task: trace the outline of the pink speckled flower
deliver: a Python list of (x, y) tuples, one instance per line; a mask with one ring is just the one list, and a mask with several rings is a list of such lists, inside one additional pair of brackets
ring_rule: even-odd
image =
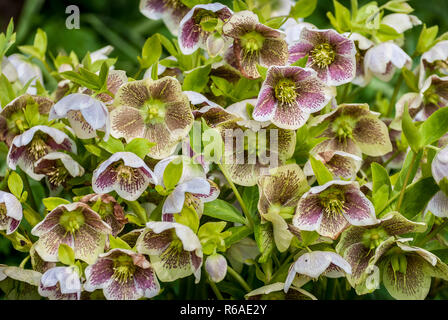
[(331, 100), (331, 93), (330, 88), (323, 83), (317, 76), (317, 73), (312, 69), (293, 66), (273, 66), (268, 69), (267, 75), (259, 94), (257, 104), (253, 113), (253, 118), (258, 121), (270, 121), (277, 126), (284, 129), (297, 129), (304, 125), (308, 119), (310, 114), (321, 110)]
[(298, 43), (290, 47), (289, 52), (289, 62), (292, 63), (308, 55), (307, 67), (313, 68), (317, 73), (319, 78), (327, 84), (331, 86), (336, 86), (351, 82), (356, 77), (356, 48), (354, 42), (332, 30), (317, 30), (304, 28), (300, 35), (300, 39)]
[(87, 267), (85, 271), (86, 277), (86, 282), (84, 285), (84, 289), (91, 292), (101, 288), (107, 300), (136, 300), (144, 297), (151, 298), (157, 295), (160, 290), (160, 286), (151, 265), (142, 254), (136, 253), (130, 250), (122, 249), (113, 249), (107, 253), (100, 255), (97, 261), (93, 264)]

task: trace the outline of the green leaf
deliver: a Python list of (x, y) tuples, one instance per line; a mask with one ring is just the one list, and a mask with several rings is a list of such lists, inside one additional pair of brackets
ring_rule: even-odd
[(228, 238), (225, 239), (225, 243), (227, 247), (229, 247), (233, 244), (245, 238), (254, 232), (251, 229), (246, 226), (238, 226), (230, 228), (226, 230), (232, 233), (231, 234)]
[(420, 126), (420, 131), (422, 136), (422, 140), (423, 145), (431, 144), (437, 141), (444, 135), (448, 132), (448, 108), (441, 108), (435, 112)]
[(383, 209), (387, 202), (390, 194), (392, 190), (391, 188), (391, 184), (387, 170), (379, 164), (374, 161), (371, 165), (372, 178), (373, 184), (373, 196), (372, 198), (376, 211), (379, 212)]
[(215, 201), (208, 202), (204, 204), (204, 210), (203, 214), (217, 219), (244, 224), (246, 224), (246, 221), (239, 211), (239, 210), (229, 203), (225, 201), (220, 199), (213, 200)]
[(260, 65), (261, 64), (257, 64), (256, 66), (259, 73), (262, 79), (266, 79), (266, 76), (268, 68), (265, 67)]
[(425, 23), (422, 30), (418, 40), (416, 49), (416, 53), (420, 55), (429, 50), (433, 45), (438, 33), (438, 26), (436, 25), (432, 27), (428, 28), (427, 28)]
[(259, 197), (259, 193), (258, 186), (254, 185), (256, 186), (246, 187), (244, 188), (242, 193), (242, 197), (243, 201), (244, 202), (249, 213), (254, 221), (258, 221), (260, 218), (258, 214), (257, 215)]
[(133, 140), (126, 145), (124, 150), (129, 152), (133, 152), (134, 153), (141, 158), (144, 159), (147, 154), (148, 154), (150, 150), (155, 144), (155, 143), (149, 141), (149, 140), (142, 138), (134, 138)]
[(44, 205), (48, 211), (51, 211), (60, 205), (70, 204), (70, 201), (67, 200), (62, 198), (54, 197), (49, 197), (42, 200), (42, 201)]
[(430, 178), (421, 179), (407, 190), (406, 190), (400, 210), (400, 213), (408, 219), (412, 219), (424, 209), (431, 198), (440, 190), (438, 186), (432, 177), (428, 177)]
[(38, 51), (40, 54), (41, 60), (45, 60), (45, 54), (47, 50), (47, 43), (48, 43), (46, 34), (43, 30), (39, 28), (37, 31), (37, 32), (34, 39), (34, 46)]
[(328, 182), (334, 179), (331, 173), (325, 166), (321, 161), (319, 161), (312, 156), (311, 157), (311, 154), (309, 159), (314, 173), (316, 177), (319, 184), (319, 185), (323, 185)]
[(248, 6), (246, 5), (244, 1), (240, 0), (233, 0), (233, 11), (236, 12), (247, 10), (248, 10)]
[(302, 238), (302, 242), (304, 246), (307, 246), (312, 244), (319, 238), (319, 234), (315, 231), (308, 231), (302, 230), (301, 229), (300, 234)]
[(197, 68), (190, 72), (186, 74), (182, 87), (183, 91), (191, 91), (202, 92), (205, 88), (207, 85), (209, 78), (209, 74), (211, 69), (211, 65), (208, 65), (203, 67)]
[(8, 188), (13, 195), (18, 199), (20, 199), (22, 194), (23, 188), (23, 182), (20, 176), (20, 175), (13, 171), (12, 171), (9, 176), (8, 179)]
[(317, 0), (300, 0), (296, 2), (296, 4), (291, 8), (290, 15), (290, 16), (294, 18), (294, 19), (305, 18), (309, 16), (315, 11), (317, 4)]
[(111, 136), (108, 137), (110, 138), (106, 141), (102, 141), (98, 143), (98, 146), (102, 148), (112, 154), (116, 153), (117, 152), (121, 152), (125, 151), (125, 149), (123, 143), (121, 142), (122, 141)]
[(306, 66), (306, 62), (307, 64), (308, 58), (309, 56), (307, 55), (299, 59), (290, 65), (293, 66), (297, 66), (303, 68), (307, 67)]
[(419, 92), (418, 85), (418, 79), (416, 75), (405, 67), (403, 67), (402, 70), (402, 74), (406, 83), (407, 86), (414, 92)]
[(388, 25), (384, 24), (380, 24), (380, 26), (378, 30), (376, 35), (378, 38), (379, 39), (384, 42), (386, 41), (398, 39), (398, 38), (402, 37), (402, 34), (398, 32), (393, 28)]
[(409, 144), (409, 145), (414, 153), (418, 153), (422, 146), (422, 138), (419, 130), (415, 125), (412, 119), (409, 114), (408, 110), (408, 106), (406, 105), (403, 113), (402, 120), (402, 126), (403, 132)]
[(384, 7), (386, 9), (396, 13), (401, 13), (408, 14), (414, 11), (414, 9), (408, 4), (405, 1), (401, 0), (395, 1), (397, 0), (393, 1), (390, 1), (385, 4)]
[(142, 56), (138, 58), (141, 68), (145, 68), (144, 69), (148, 68), (152, 65), (158, 61), (162, 53), (162, 48), (159, 36), (160, 35), (156, 34), (147, 39), (142, 49)]
[(337, 23), (338, 29), (342, 31), (340, 32), (346, 31), (350, 31), (351, 27), (351, 17), (350, 10), (341, 4), (336, 0), (333, 0), (334, 7), (335, 11), (335, 18)]
[(176, 223), (179, 223), (189, 227), (194, 232), (196, 233), (199, 227), (199, 219), (198, 215), (196, 211), (193, 207), (188, 207), (184, 206), (179, 214), (174, 214), (174, 219)]
[(269, 260), (272, 253), (275, 247), (274, 240), (272, 224), (270, 223), (265, 223), (261, 224), (254, 225), (254, 234), (257, 245), (259, 249), (262, 254), (258, 260), (259, 263), (263, 263)]
[(163, 176), (163, 183), (165, 187), (167, 190), (172, 189), (174, 189), (177, 184), (182, 176), (183, 170), (183, 161), (179, 161), (173, 160), (166, 167)]
[(114, 237), (111, 235), (109, 235), (110, 248), (113, 249), (119, 248), (118, 249), (132, 250), (128, 243), (127, 243), (120, 238), (118, 237)]
[(2, 73), (0, 76), (0, 101), (1, 105), (5, 106), (6, 105), (14, 99), (16, 95), (15, 94), (11, 84), (4, 74)]
[(102, 88), (107, 89), (107, 80), (109, 72), (109, 67), (107, 63), (105, 62), (103, 62), (101, 66), (99, 77), (99, 86)]
[[(412, 161), (413, 156), (415, 153), (411, 150), (407, 155), (402, 168), (399, 174), (398, 180), (396, 182), (394, 186), (394, 190), (401, 190), (409, 170), (410, 165)], [(411, 169), (411, 172), (409, 176), (408, 183), (407, 181), (408, 184), (412, 182), (419, 167), (419, 164), (423, 154), (423, 153), (422, 149), (416, 156), (415, 162)]]
[(59, 245), (58, 252), (58, 257), (59, 261), (66, 265), (70, 266), (75, 264), (75, 254), (73, 250), (70, 246), (67, 245), (62, 243), (62, 244)]

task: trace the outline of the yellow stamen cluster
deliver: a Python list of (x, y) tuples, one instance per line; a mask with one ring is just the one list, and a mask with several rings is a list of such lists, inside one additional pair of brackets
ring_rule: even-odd
[(332, 63), (335, 59), (336, 54), (332, 46), (328, 43), (323, 43), (318, 45), (312, 50), (311, 51), (311, 56), (315, 65), (322, 69), (326, 67)]
[(41, 158), (47, 154), (47, 147), (48, 147), (44, 141), (41, 136), (35, 136), (33, 140), (31, 142), (29, 147), (29, 151), (35, 160), (37, 160)]
[(274, 88), (275, 94), (276, 99), (281, 102), (285, 104), (289, 104), (293, 102), (294, 102), (297, 96), (297, 89), (296, 84), (293, 80), (286, 78), (285, 78), (278, 81)]
[(59, 224), (65, 228), (66, 232), (73, 234), (77, 231), (84, 225), (85, 219), (83, 213), (75, 210), (76, 211), (67, 211), (62, 214), (59, 221)]
[(46, 173), (48, 180), (51, 184), (55, 186), (59, 186), (64, 182), (66, 181), (69, 174), (68, 170), (63, 166), (57, 166), (59, 167), (49, 168), (49, 169)]
[(132, 258), (126, 255), (122, 255), (114, 261), (114, 265), (113, 267), (114, 273), (112, 277), (117, 281), (122, 284), (126, 283), (127, 282), (133, 278), (135, 271), (136, 268), (132, 260)]
[(331, 188), (324, 191), (320, 194), (320, 200), (326, 214), (335, 216), (341, 214), (346, 210), (344, 205), (345, 201), (345, 197), (343, 191), (335, 188)]

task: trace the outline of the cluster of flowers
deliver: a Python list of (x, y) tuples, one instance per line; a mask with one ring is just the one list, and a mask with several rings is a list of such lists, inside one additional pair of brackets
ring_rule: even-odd
[[(448, 267), (439, 254), (448, 248), (445, 227), (448, 221), (448, 139), (448, 35), (437, 36), (437, 27), (423, 28), (412, 58), (402, 48), (405, 44), (404, 32), (422, 23), (405, 0), (391, 0), (379, 8), (374, 1), (359, 9), (355, 0), (350, 10), (334, 0), (335, 12), (327, 14), (334, 29), (322, 29), (302, 20), (313, 13), (317, 0), (281, 1), (255, 5), (235, 0), (233, 10), (220, 3), (203, 4), (178, 0), (141, 0), (140, 11), (150, 19), (161, 19), (177, 38), (173, 41), (157, 33), (147, 40), (141, 52), (139, 72), (132, 78), (114, 67), (115, 59), (109, 58), (111, 46), (87, 55), (80, 61), (75, 54), (59, 54), (48, 63), (46, 33), (38, 29), (33, 45), (18, 47), (23, 54), (4, 55), (15, 41), (12, 22), (0, 39), (1, 76), (0, 81), (0, 130), (2, 175), (0, 182), (0, 234), (26, 256), (19, 267), (0, 265), (0, 288), (9, 296), (22, 297), (35, 291), (50, 299), (130, 299), (151, 298), (160, 294), (169, 283), (190, 276), (197, 283), (205, 281), (218, 298), (231, 297), (253, 299), (315, 299), (315, 288), (328, 278), (340, 278), (360, 296), (384, 287), (395, 299), (424, 299), (429, 294), (432, 278), (448, 280)], [(274, 169), (265, 163), (227, 163), (207, 152), (206, 132), (212, 130), (222, 142), (228, 129), (256, 133), (263, 129), (277, 132), (277, 148), (269, 138), (263, 143), (279, 160)], [(386, 89), (398, 69), (395, 90), (389, 100), (378, 94), (373, 105), (352, 102), (365, 88)], [(250, 149), (243, 141), (243, 160), (262, 151), (257, 147)], [(197, 123), (202, 128), (199, 146), (191, 133)], [(398, 97), (404, 81), (410, 92)], [(46, 68), (46, 82), (37, 63)], [(413, 59), (419, 57), (420, 63), (413, 69)], [(50, 93), (51, 81), (57, 84)], [(221, 285), (233, 281), (236, 285)]]

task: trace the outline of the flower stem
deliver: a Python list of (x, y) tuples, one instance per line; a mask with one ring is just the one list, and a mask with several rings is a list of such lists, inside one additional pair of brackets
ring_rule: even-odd
[(417, 153), (413, 153), (413, 158), (412, 156), (411, 162), (408, 169), (404, 182), (401, 190), (399, 199), (396, 207), (396, 211), (399, 211), (404, 197), (405, 192), (412, 170), (413, 167), (417, 157)]
[(395, 86), (393, 94), (391, 98), (390, 103), (388, 107), (387, 111), (385, 115), (387, 117), (391, 116), (391, 113), (396, 102), (399, 91), (403, 82), (404, 78), (402, 73), (400, 73), (400, 75)]
[(221, 165), (223, 164), (218, 163), (218, 166), (222, 172), (232, 189), (239, 203), (244, 214), (248, 221), (249, 225), (249, 226), (252, 230), (254, 223), (251, 216), (248, 211), (248, 210), (240, 194), (235, 185), (230, 178), (228, 173), (226, 169)]
[(218, 299), (219, 300), (224, 300), (224, 299), (219, 289), (214, 282), (209, 279), (207, 279), (208, 282), (213, 291)]
[(32, 256), (28, 255), (27, 254), (27, 258), (26, 256), (22, 261), (19, 266), (20, 268), (24, 268), (27, 262), (30, 258)]
[(229, 266), (227, 266), (227, 270), (230, 275), (248, 292), (252, 291), (252, 290), (248, 284), (246, 282), (234, 269)]

